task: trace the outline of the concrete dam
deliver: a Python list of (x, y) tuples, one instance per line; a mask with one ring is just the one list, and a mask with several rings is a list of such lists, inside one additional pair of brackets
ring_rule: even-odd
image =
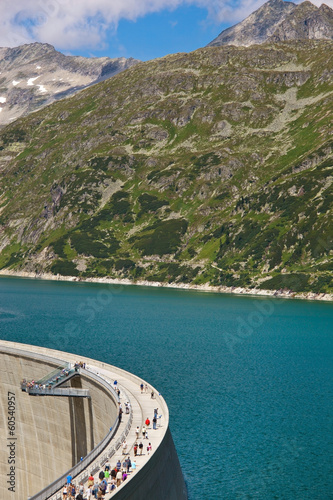
[[(162, 396), (149, 384), (132, 374), (109, 364), (63, 352), (40, 347), (4, 341), (0, 341), (1, 413), (1, 470), (0, 499), (60, 500), (69, 470), (75, 485), (86, 484), (91, 473), (96, 478), (107, 462), (114, 466), (119, 459), (122, 463), (124, 450), (133, 459), (133, 447), (139, 440), (144, 442), (144, 452), (136, 457), (136, 469), (131, 471), (127, 479), (113, 491), (105, 495), (104, 499), (127, 500), (187, 500), (186, 487), (169, 427), (169, 415), (167, 406)], [(141, 433), (147, 418), (151, 419), (158, 408), (157, 424), (147, 427), (148, 440)], [(149, 440), (152, 446), (151, 453), (145, 451)], [(81, 367), (73, 367), (79, 360)], [(24, 379), (29, 386), (21, 385)], [(119, 407), (123, 413), (119, 419)], [(62, 375), (65, 382), (59, 382)]]

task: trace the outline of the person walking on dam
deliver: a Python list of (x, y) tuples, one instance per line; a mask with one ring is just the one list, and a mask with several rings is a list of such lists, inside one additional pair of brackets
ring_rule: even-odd
[(122, 472), (120, 469), (117, 473), (116, 479), (117, 481), (117, 487), (119, 487), (121, 483), (122, 479)]
[(67, 485), (65, 485), (63, 489), (63, 500), (66, 500), (67, 498), (67, 494), (68, 488), (67, 490)]
[(98, 491), (99, 487), (99, 484), (97, 480), (96, 478), (96, 480), (91, 488), (92, 488), (92, 495), (96, 500), (97, 498)]
[(91, 498), (91, 496), (92, 490), (90, 486), (86, 489), (85, 498), (88, 500), (92, 499)]
[(128, 474), (129, 472), (132, 464), (131, 463), (131, 461), (130, 456), (128, 456), (125, 462), (126, 462), (126, 468)]

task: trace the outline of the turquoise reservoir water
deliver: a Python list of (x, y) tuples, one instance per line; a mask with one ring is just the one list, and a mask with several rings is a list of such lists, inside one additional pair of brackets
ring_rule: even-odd
[(88, 356), (114, 364), (141, 376), (161, 391), (169, 406), (172, 432), (188, 488), (190, 500), (241, 499), (321, 500), (333, 498), (332, 403), (333, 304), (233, 296), (164, 289), (39, 281), (10, 278), (0, 278), (0, 326), (2, 339), (35, 344)]

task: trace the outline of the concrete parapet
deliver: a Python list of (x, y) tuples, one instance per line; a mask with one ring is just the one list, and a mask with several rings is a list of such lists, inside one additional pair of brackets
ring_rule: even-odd
[[(37, 493), (68, 470), (106, 437), (117, 418), (118, 402), (107, 390), (103, 380), (111, 384), (117, 379), (123, 402), (130, 401), (131, 414), (125, 416), (112, 440), (97, 458), (75, 479), (76, 483), (84, 479), (94, 470), (100, 468), (106, 459), (115, 459), (121, 452), (122, 441), (127, 438), (129, 446), (128, 453), (133, 453), (133, 446), (136, 439), (135, 429), (142, 426), (147, 416), (152, 414), (154, 407), (158, 406), (160, 419), (158, 429), (149, 432), (150, 439), (153, 443), (153, 453), (138, 458), (138, 468), (110, 497), (120, 500), (141, 500), (151, 498), (183, 500), (187, 498), (186, 488), (169, 427), (169, 415), (167, 406), (162, 396), (150, 385), (149, 390), (154, 392), (156, 399), (151, 399), (150, 394), (140, 394), (139, 386), (142, 380), (132, 374), (111, 365), (71, 354), (35, 346), (0, 341), (0, 377), (1, 387), (0, 396), (2, 415), (0, 424), (1, 434), (1, 446), (0, 465), (1, 471), (0, 498), (19, 498), (23, 500)], [(73, 379), (72, 386), (90, 391), (91, 398), (30, 396), (20, 390), (20, 381), (24, 378), (38, 380), (61, 362), (73, 362), (79, 359), (88, 365), (79, 378)], [(15, 445), (15, 493), (8, 489), (7, 474), (11, 472), (7, 446), (10, 442)], [(10, 437), (8, 424), (9, 394), (15, 394), (15, 434)], [(60, 493), (45, 498), (58, 498)]]

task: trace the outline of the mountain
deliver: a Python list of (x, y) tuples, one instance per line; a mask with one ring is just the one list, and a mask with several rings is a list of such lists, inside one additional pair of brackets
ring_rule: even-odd
[(277, 26), (275, 31), (267, 40), (271, 42), (275, 42), (288, 40), (317, 39), (328, 39), (333, 40), (333, 10), (323, 3), (319, 8), (307, 1), (306, 1), (296, 6), (293, 12), (285, 16), (284, 20)]
[(333, 40), (333, 10), (323, 3), (319, 8), (307, 1), (297, 5), (293, 3), (280, 0), (270, 0), (241, 22), (234, 26), (222, 31), (208, 46), (232, 45), (239, 46), (247, 46), (269, 42), (273, 42), (290, 40), (313, 39), (324, 39)]
[(321, 292), (333, 291), (332, 232), (333, 130), (332, 116), (333, 94), (333, 41), (304, 40), (242, 47), (225, 46), (204, 48), (189, 54), (182, 53), (135, 65), (124, 72), (18, 120), (0, 130), (0, 269), (43, 273), (48, 272), (85, 278), (106, 276), (166, 282), (191, 283)]
[(13, 48), (0, 48), (0, 127), (8, 123), (56, 100), (67, 96), (92, 84), (113, 76), (138, 62), (138, 60), (122, 58), (111, 59), (107, 57), (97, 58), (87, 58), (75, 56), (66, 56), (56, 50), (50, 44), (33, 43)]

